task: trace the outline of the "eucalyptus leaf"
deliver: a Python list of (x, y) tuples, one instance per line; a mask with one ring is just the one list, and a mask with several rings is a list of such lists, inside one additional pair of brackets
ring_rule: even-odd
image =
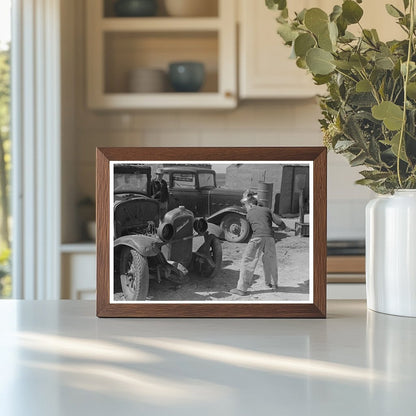
[(349, 140), (338, 140), (334, 146), (334, 150), (338, 152), (343, 152), (347, 151), (350, 147), (354, 145), (354, 142)]
[(372, 185), (374, 182), (374, 180), (372, 179), (360, 179), (355, 181), (355, 184), (361, 185), (368, 186)]
[(306, 55), (306, 62), (310, 71), (314, 74), (326, 75), (334, 71), (335, 65), (332, 63), (333, 59), (333, 55), (329, 52), (319, 48), (313, 48), (308, 51)]
[(371, 92), (372, 88), (371, 89), (371, 84), (368, 80), (364, 79), (363, 79), (356, 84), (356, 91), (360, 93), (361, 92)]
[(342, 70), (349, 70), (352, 68), (352, 64), (350, 62), (342, 60), (333, 60), (332, 63), (338, 68)]
[(347, 27), (348, 27), (348, 23), (345, 18), (341, 14), (336, 21), (337, 26), (339, 33), (341, 37), (345, 35)]
[(377, 85), (382, 82), (382, 81), (386, 75), (386, 71), (379, 68), (375, 66), (370, 75), (370, 81), (371, 81), (373, 85)]
[(411, 99), (416, 100), (416, 82), (411, 82), (407, 84), (407, 97)]
[(355, 68), (359, 70), (363, 69), (368, 63), (368, 61), (362, 56), (356, 53), (352, 55), (349, 61), (351, 65)]
[(307, 52), (316, 45), (316, 42), (314, 38), (311, 34), (307, 33), (301, 33), (295, 40), (294, 44), (294, 48), (296, 55), (296, 56), (304, 58), (305, 57)]
[(327, 14), (323, 10), (319, 8), (312, 8), (307, 10), (305, 14), (304, 23), (307, 28), (313, 33), (318, 36), (321, 33), (328, 29), (327, 28), (329, 19)]
[(376, 42), (379, 42), (380, 41), (377, 30), (375, 29), (371, 29), (371, 31), (373, 38)]
[(335, 22), (342, 14), (342, 7), (338, 5), (334, 5), (333, 10), (330, 14), (329, 17), (331, 22)]
[(405, 16), (404, 15), (401, 11), (391, 4), (386, 4), (385, 7), (388, 13), (392, 16), (397, 18)]
[(306, 69), (308, 68), (306, 62), (305, 58), (303, 57), (299, 57), (296, 59), (296, 63), (297, 67), (301, 68), (302, 69)]
[(287, 1), (285, 0), (265, 0), (265, 3), (268, 8), (274, 10), (281, 10), (285, 9), (287, 5)]
[(286, 24), (280, 24), (278, 28), (278, 33), (287, 44), (289, 44), (294, 41), (297, 37), (298, 36), (298, 32), (291, 27), (290, 25), (285, 23)]
[[(349, 43), (357, 39), (355, 35), (352, 33), (348, 31), (345, 31), (344, 35), (338, 38), (338, 41), (344, 43)], [(337, 28), (339, 32), (339, 28), (337, 24)]]
[(369, 44), (374, 45), (376, 43), (374, 37), (373, 39), (373, 35), (371, 31), (367, 29), (364, 29), (363, 32), (362, 32), (365, 39)]
[(383, 78), (378, 90), (378, 92), (380, 96), (383, 100), (386, 100), (386, 96), (385, 92), (386, 88), (386, 80), (387, 79)]
[(331, 39), (329, 31), (329, 30), (328, 26), (327, 29), (319, 34), (318, 37), (318, 44), (320, 48), (325, 50), (329, 52), (333, 52), (334, 50), (334, 45)]
[(374, 164), (377, 166), (379, 166), (381, 161), (381, 155), (380, 150), (377, 139), (373, 136), (371, 136), (369, 142), (369, 151), (370, 155), (373, 160)]
[[(403, 77), (404, 76), (406, 75), (406, 63), (401, 63), (400, 67), (400, 71)], [(409, 65), (409, 73), (411, 73), (415, 71), (416, 69), (416, 63), (411, 61)]]
[(349, 24), (353, 24), (358, 23), (363, 15), (363, 9), (354, 1), (350, 0), (346, 0), (342, 5), (342, 9), (343, 11), (342, 15)]
[(335, 22), (329, 22), (328, 26), (329, 34), (331, 41), (334, 46), (336, 46), (338, 35), (338, 28)]
[(403, 0), (403, 3), (405, 10), (409, 7), (409, 0)]
[(391, 57), (380, 56), (375, 59), (375, 64), (378, 68), (386, 70), (393, 70), (395, 65), (395, 62), (394, 62), (392, 57)]
[(400, 24), (404, 26), (409, 29), (410, 27), (410, 14), (406, 14), (405, 16), (398, 19), (399, 24)]
[(383, 121), (384, 125), (390, 130), (395, 131), (401, 129), (403, 116), (403, 111), (400, 106), (397, 105), (390, 101), (384, 101), (377, 105), (372, 108), (372, 114), (375, 119)]
[(331, 79), (331, 76), (327, 74), (327, 75), (314, 74), (313, 79), (316, 85), (323, 85), (329, 83)]
[(359, 172), (364, 178), (368, 179), (377, 180), (384, 179), (390, 176), (392, 174), (388, 172), (382, 172), (375, 170), (371, 170), (369, 171), (363, 171)]
[(353, 167), (359, 166), (363, 164), (367, 158), (365, 152), (361, 152), (359, 155), (354, 158), (350, 160), (350, 166)]
[(304, 21), (305, 15), (307, 10), (305, 7), (302, 11), (296, 14), (296, 17), (298, 21), (303, 23)]
[(288, 24), (288, 20), (286, 16), (285, 18), (282, 14), (276, 18), (276, 21), (281, 24)]
[[(400, 138), (400, 132), (398, 132), (398, 133), (394, 135), (391, 141), (381, 141), (386, 145), (390, 146), (391, 150), (396, 157), (398, 157), (399, 152)], [(403, 139), (402, 145), (400, 149), (400, 154), (399, 158), (403, 161), (408, 162), (408, 158), (406, 154), (405, 147), (405, 142)]]

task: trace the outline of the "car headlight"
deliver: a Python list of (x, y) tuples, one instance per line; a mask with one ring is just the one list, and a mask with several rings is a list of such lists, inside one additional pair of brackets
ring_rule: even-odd
[(160, 239), (165, 242), (169, 241), (173, 238), (174, 234), (174, 229), (172, 225), (173, 224), (165, 223), (161, 223), (159, 227), (158, 226), (157, 234)]
[(202, 234), (206, 232), (208, 228), (208, 224), (206, 220), (203, 218), (197, 218), (194, 220), (193, 227), (194, 229), (198, 234)]

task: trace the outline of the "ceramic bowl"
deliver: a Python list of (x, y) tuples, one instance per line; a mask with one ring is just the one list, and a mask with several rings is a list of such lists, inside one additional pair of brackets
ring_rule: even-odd
[(161, 93), (167, 91), (167, 75), (165, 71), (160, 69), (144, 68), (137, 68), (130, 71), (128, 79), (128, 91), (132, 93)]
[(186, 61), (182, 62), (174, 62), (169, 65), (169, 79), (173, 89), (178, 92), (196, 92), (200, 90), (204, 82), (205, 78), (205, 69), (204, 64), (200, 62), (195, 62)]
[(114, 9), (116, 16), (123, 17), (144, 17), (155, 16), (157, 12), (157, 0), (118, 0), (114, 5)]

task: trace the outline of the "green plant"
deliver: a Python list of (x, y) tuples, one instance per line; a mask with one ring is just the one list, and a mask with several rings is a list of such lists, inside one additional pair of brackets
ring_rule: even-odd
[[(416, 70), (414, 40), (414, 0), (403, 0), (402, 11), (390, 4), (384, 6), (404, 32), (404, 39), (384, 42), (380, 40), (376, 30), (363, 28), (360, 23), (363, 13), (362, 0), (344, 0), (340, 5), (335, 5), (329, 14), (319, 8), (304, 9), (290, 18), (286, 0), (266, 0), (266, 4), (270, 9), (279, 10), (278, 23), (278, 33), (287, 45), (292, 47), (292, 54), (296, 59), (296, 65), (310, 72), (316, 84), (326, 84), (328, 94), (319, 98), (323, 117), (320, 121), (326, 147), (347, 157), (351, 166), (367, 166), (360, 174), (364, 177), (356, 182), (382, 194), (390, 193), (399, 188), (416, 189)], [(359, 35), (355, 35), (347, 29), (354, 24), (359, 28)]]

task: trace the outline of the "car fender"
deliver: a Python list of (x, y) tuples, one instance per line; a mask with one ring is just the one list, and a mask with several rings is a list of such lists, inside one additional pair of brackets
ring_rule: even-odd
[(220, 210), (215, 213), (206, 219), (208, 223), (212, 223), (217, 225), (221, 225), (220, 224), (225, 215), (229, 214), (230, 213), (234, 213), (242, 216), (245, 218), (247, 214), (247, 211), (242, 207), (236, 206), (232, 206)]
[(114, 241), (114, 248), (122, 246), (127, 246), (135, 250), (140, 254), (145, 257), (149, 257), (154, 256), (160, 253), (160, 249), (164, 242), (156, 238), (143, 235), (128, 235), (120, 237)]
[(209, 222), (207, 231), (208, 233), (216, 236), (216, 237), (221, 239), (224, 238), (224, 231), (219, 225)]

